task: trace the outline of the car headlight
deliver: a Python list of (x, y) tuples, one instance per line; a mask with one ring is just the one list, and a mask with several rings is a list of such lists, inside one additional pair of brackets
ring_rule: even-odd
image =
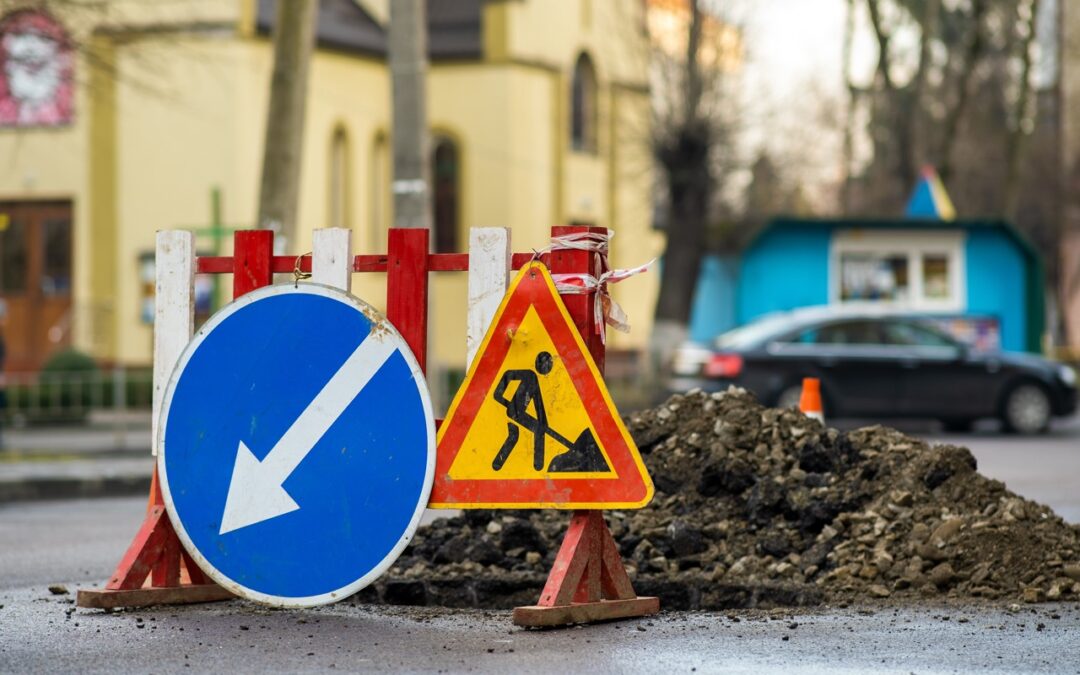
[(1064, 383), (1070, 386), (1076, 386), (1077, 382), (1077, 371), (1071, 367), (1066, 365), (1060, 365), (1058, 371), (1058, 376)]

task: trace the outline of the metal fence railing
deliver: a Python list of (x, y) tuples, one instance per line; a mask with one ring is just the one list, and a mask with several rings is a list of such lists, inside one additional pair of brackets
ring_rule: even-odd
[(5, 373), (3, 378), (7, 407), (0, 412), (8, 423), (17, 426), (63, 422), (86, 422), (95, 411), (122, 413), (150, 411), (152, 392), (152, 371), (147, 368), (115, 368), (87, 371), (44, 371), (29, 373)]

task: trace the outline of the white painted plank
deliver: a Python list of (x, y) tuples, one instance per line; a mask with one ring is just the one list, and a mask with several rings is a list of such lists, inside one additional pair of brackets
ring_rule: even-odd
[(351, 242), (351, 230), (344, 228), (322, 228), (314, 230), (313, 236), (312, 271), (311, 281), (338, 288), (347, 292), (351, 291), (352, 267)]
[(152, 453), (156, 454), (158, 444), (159, 422), (165, 389), (181, 354), (193, 335), (194, 319), (194, 284), (196, 264), (194, 235), (190, 232), (177, 230), (158, 231), (156, 239), (155, 268), (156, 272), (152, 409)]
[(489, 326), (507, 290), (511, 268), (511, 253), (510, 232), (508, 228), (470, 228), (469, 245), (468, 307), (466, 340), (467, 352), (466, 368), (470, 366)]

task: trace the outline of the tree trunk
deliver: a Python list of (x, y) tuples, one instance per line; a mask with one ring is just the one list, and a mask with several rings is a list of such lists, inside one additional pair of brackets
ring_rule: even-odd
[(1037, 19), (1039, 10), (1039, 0), (1030, 0), (1030, 16), (1027, 23), (1027, 33), (1021, 43), (1021, 61), (1020, 90), (1014, 113), (1015, 123), (1007, 137), (1007, 169), (1004, 204), (1004, 211), (1007, 218), (1016, 218), (1021, 184), (1021, 166), (1025, 143), (1030, 132), (1026, 125), (1026, 121), (1037, 114), (1030, 110), (1032, 89), (1033, 48), (1036, 38)]
[(279, 0), (276, 8), (273, 41), (274, 47), (274, 61), (269, 100), (257, 221), (259, 227), (272, 229), (281, 234), (287, 243), (295, 241), (296, 234), (306, 97), (309, 66), (314, 44), (314, 29), (319, 0)]
[(703, 22), (700, 0), (690, 0), (691, 16), (688, 35), (681, 116), (673, 119), (674, 128), (666, 131), (655, 149), (657, 159), (665, 175), (670, 197), (667, 241), (662, 264), (661, 279), (645, 377), (654, 385), (670, 364), (671, 355), (687, 335), (692, 305), (706, 243), (706, 229), (713, 188), (711, 157), (712, 134), (709, 120), (703, 119), (701, 105), (705, 87), (699, 59)]
[(392, 84), (393, 124), (393, 169), (394, 223), (396, 227), (429, 228), (431, 223), (429, 142), (427, 125), (425, 77), (428, 69), (425, 0), (390, 0), (389, 59)]

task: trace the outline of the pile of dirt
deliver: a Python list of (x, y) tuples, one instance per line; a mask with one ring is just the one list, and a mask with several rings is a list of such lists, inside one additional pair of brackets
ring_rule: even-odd
[[(824, 427), (796, 411), (763, 408), (745, 391), (734, 389), (718, 394), (693, 393), (674, 397), (657, 408), (632, 415), (626, 420), (656, 484), (656, 499), (645, 509), (605, 514), (639, 595), (658, 595), (667, 609), (785, 606), (889, 598), (979, 598), (1029, 601), (1080, 600), (1080, 528), (1066, 523), (1048, 508), (1012, 494), (1002, 483), (977, 474), (975, 459), (967, 449), (950, 445), (933, 446), (879, 425), (846, 433)], [(400, 604), (500, 607), (534, 603), (555, 557), (570, 514), (553, 511), (466, 511), (463, 516), (440, 520), (420, 529), (412, 544), (389, 572), (366, 593), (367, 599)]]

